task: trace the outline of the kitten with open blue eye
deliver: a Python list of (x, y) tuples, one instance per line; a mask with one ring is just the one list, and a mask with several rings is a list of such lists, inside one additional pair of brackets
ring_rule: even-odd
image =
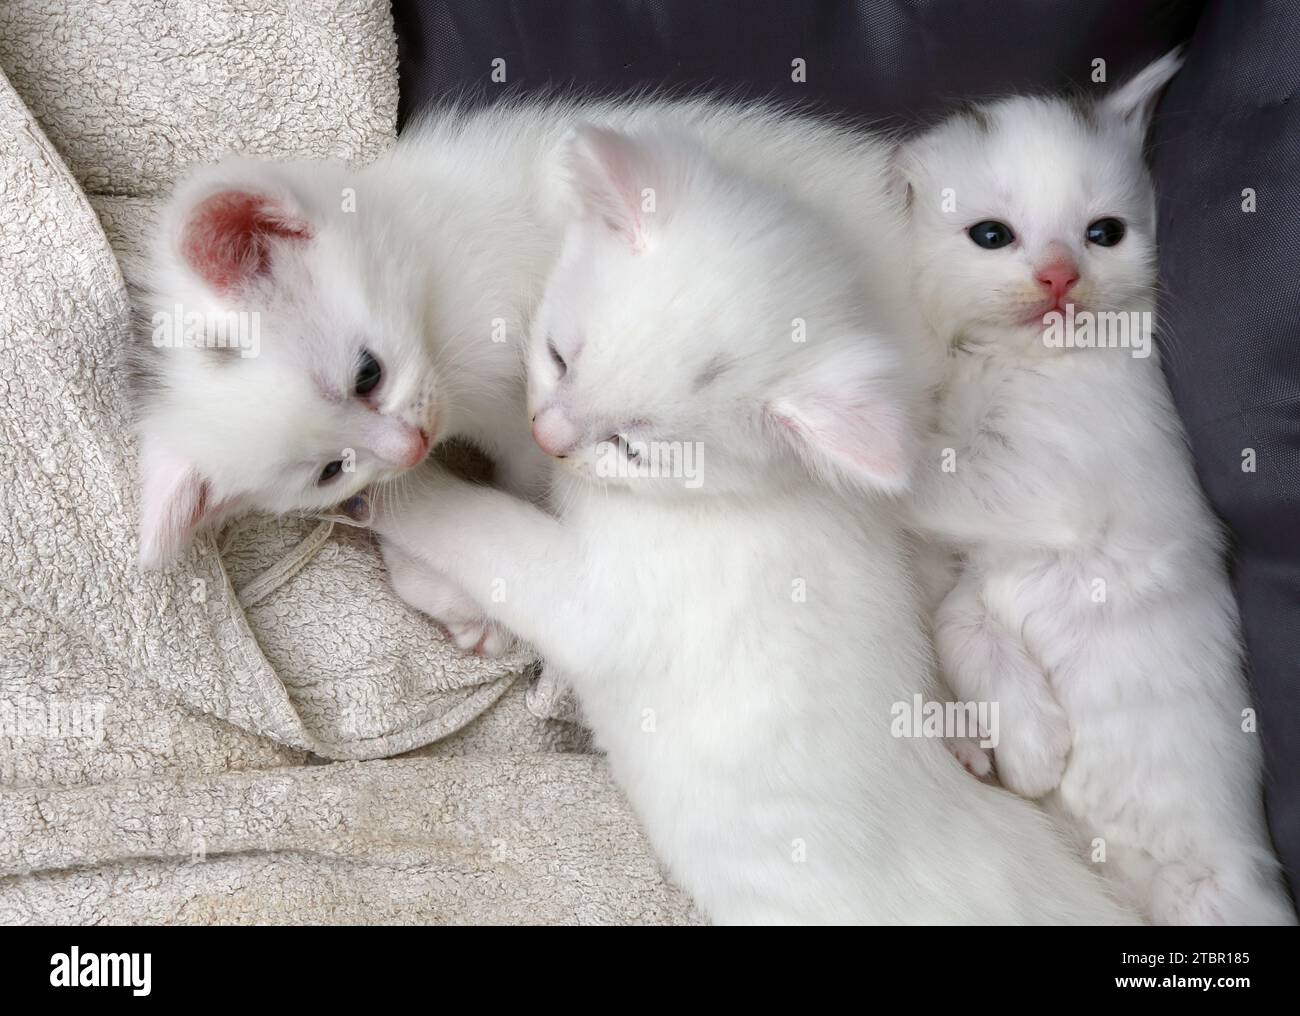
[(714, 922), (1121, 923), (1135, 919), (1108, 896), (1039, 808), (968, 778), (937, 739), (894, 737), (890, 722), (898, 703), (934, 694), (932, 669), (893, 497), (909, 480), (916, 381), (909, 361), (918, 336), (895, 333), (901, 291), (892, 278), (864, 271), (869, 246), (776, 188), (753, 181), (707, 156), (695, 142), (657, 126), (629, 134), (583, 126), (567, 146), (566, 173), (576, 212), (536, 314), (528, 350), (529, 405), (534, 437), (556, 462), (556, 516), (518, 499), (426, 468), (416, 484), (377, 493), (371, 523), (385, 541), (446, 574), (569, 676), (600, 747), (662, 860)]
[(1143, 138), (1156, 97), (1179, 64), (1170, 54), (1097, 104), (1019, 97), (968, 110), (903, 146), (899, 162), (910, 187), (917, 292), (929, 322), (950, 351), (936, 430), (918, 469), (912, 516), (921, 535), (961, 558), (934, 616), (942, 671), (959, 698), (1000, 703), (997, 774), (1004, 785), (1070, 817), (1092, 858), (1157, 923), (1293, 923), (1262, 820), (1260, 747), (1251, 725), (1235, 603), (1223, 565), (1223, 536), (1198, 487), (1182, 430), (1149, 340), (1154, 298), (1155, 202), (1143, 158)]
[[(139, 557), (146, 568), (173, 561), (198, 531), (246, 510), (313, 515), (367, 484), (395, 480), (423, 461), (433, 445), (449, 437), (467, 437), (493, 458), (501, 485), (527, 497), (543, 493), (543, 461), (520, 422), (523, 386), (518, 344), (530, 279), (548, 265), (545, 246), (498, 224), (512, 221), (508, 200), (480, 186), (474, 202), (443, 188), (421, 196), (412, 144), (369, 167), (352, 171), (331, 163), (274, 163), (235, 158), (196, 170), (177, 188), (163, 211), (150, 260), (139, 278), (151, 319), (132, 358), (138, 404), (142, 487)], [(454, 587), (428, 572), (409, 576), (403, 594), (444, 623), (458, 646), (494, 654), (506, 649), (508, 635), (484, 624), (476, 607)], [(456, 204), (455, 231), (439, 229), (449, 204)]]

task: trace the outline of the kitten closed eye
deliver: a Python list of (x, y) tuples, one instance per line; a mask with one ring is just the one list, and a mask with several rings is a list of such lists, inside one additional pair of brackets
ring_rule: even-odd
[(567, 373), (567, 364), (556, 348), (553, 340), (548, 339), (547, 346), (548, 351), (558, 371), (561, 378)]

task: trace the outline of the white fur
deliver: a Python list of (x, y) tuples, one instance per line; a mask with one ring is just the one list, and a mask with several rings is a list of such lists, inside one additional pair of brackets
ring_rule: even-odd
[[(1033, 268), (1053, 252), (1068, 251), (1081, 268), (1073, 302), (1086, 310), (1153, 310), (1155, 219), (1153, 192), (1141, 153), (1150, 108), (1178, 61), (1167, 56), (1088, 114), (1060, 100), (1008, 99), (953, 119), (907, 145), (900, 162), (910, 182), (919, 294), (932, 327), (952, 352), (936, 430), (918, 469), (914, 523), (941, 549), (964, 555), (958, 579), (936, 611), (936, 639), (943, 671), (959, 698), (1000, 703), (1000, 742), (994, 755), (1001, 782), (1070, 816), (1090, 856), (1104, 843), (1104, 870), (1158, 923), (1293, 923), (1295, 919), (1279, 885), (1262, 818), (1258, 735), (1242, 730), (1249, 705), (1234, 601), (1223, 566), (1223, 537), (1198, 488), (1180, 425), (1155, 356), (1134, 358), (1127, 349), (1048, 349), (1041, 323), (1022, 323), (1043, 298)], [(967, 227), (990, 218), (1010, 224), (1018, 242), (1000, 250), (979, 249), (966, 235)], [(1125, 239), (1109, 249), (1085, 242), (1086, 226), (1103, 215), (1127, 221)], [(955, 191), (957, 210), (943, 211), (944, 189)], [(944, 471), (945, 449), (955, 453), (955, 470)]]
[[(841, 239), (836, 227), (770, 185), (757, 185), (704, 156), (696, 143), (660, 127), (625, 136), (594, 128), (577, 131), (564, 164), (579, 210), (536, 316), (529, 354), (530, 409), (568, 435), (556, 497), (558, 518), (517, 499), (427, 470), (424, 488), (381, 491), (374, 524), (384, 538), (452, 577), (570, 677), (612, 769), (672, 873), (717, 922), (1043, 923), (1128, 921), (1038, 808), (968, 778), (937, 740), (891, 737), (891, 708), (936, 690), (895, 509), (885, 495), (906, 482), (911, 395), (905, 359), (891, 339), (899, 293), (888, 273), (869, 274), (865, 222), (894, 214), (883, 189), (857, 206), (859, 235)], [(705, 451), (703, 485), (641, 475), (604, 481), (596, 475), (598, 443), (616, 435), (631, 441), (700, 442)], [(806, 342), (791, 340), (796, 317), (807, 322)], [(640, 203), (647, 187), (656, 195), (652, 213)]]

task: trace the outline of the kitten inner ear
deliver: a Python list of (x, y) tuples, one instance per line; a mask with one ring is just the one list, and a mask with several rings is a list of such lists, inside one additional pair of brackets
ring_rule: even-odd
[(914, 204), (913, 165), (914, 156), (908, 143), (897, 143), (893, 148), (889, 161), (889, 187), (906, 211), (910, 213)]
[(655, 174), (645, 150), (628, 136), (613, 130), (584, 123), (576, 128), (568, 144), (567, 163), (582, 216), (602, 223), (613, 233), (638, 251), (645, 245), (649, 218), (654, 214), (656, 197), (651, 181)]
[(235, 292), (253, 278), (270, 272), (272, 245), (278, 241), (302, 242), (311, 239), (312, 232), (306, 220), (275, 203), (270, 197), (246, 191), (229, 190), (216, 193), (199, 202), (191, 211), (182, 229), (179, 248), (186, 264), (220, 295)]
[(139, 540), (139, 564), (146, 570), (161, 568), (173, 562), (188, 546), (197, 532), (226, 514), (229, 504), (214, 504), (209, 484), (192, 465), (169, 454), (156, 451), (144, 451), (142, 455), (142, 492)]
[(1132, 78), (1101, 100), (1104, 107), (1140, 129), (1145, 135), (1163, 88), (1182, 66), (1183, 61), (1181, 50), (1175, 49), (1152, 62), (1140, 71)]
[(847, 372), (834, 363), (801, 383), (798, 388), (764, 405), (764, 414), (774, 430), (816, 477), (833, 484), (846, 481), (868, 491), (901, 492), (907, 489), (910, 478), (913, 438), (906, 388), (894, 377), (860, 369)]

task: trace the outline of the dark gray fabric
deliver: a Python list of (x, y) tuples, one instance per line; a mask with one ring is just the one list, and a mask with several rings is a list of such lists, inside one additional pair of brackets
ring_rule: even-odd
[[(777, 0), (588, 0), (584, 2), (400, 0), (396, 4), (404, 117), (424, 103), (467, 94), (477, 102), (553, 88), (619, 94), (646, 87), (791, 98), (825, 111), (888, 124), (912, 124), (937, 114), (954, 99), (1088, 84), (1092, 59), (1104, 57), (1112, 84), (1191, 36), (1187, 67), (1173, 82), (1156, 118), (1152, 152), (1161, 201), (1162, 342), (1166, 368), (1209, 498), (1235, 534), (1236, 580), (1268, 768), (1267, 799), (1273, 833), (1294, 887), (1300, 885), (1300, 170), (1300, 4), (1287, 0), (974, 0), (871, 0), (799, 3)], [(1241, 190), (1256, 188), (1259, 211), (1241, 213)], [(807, 61), (807, 84), (790, 81), (791, 59)], [(1242, 474), (1242, 450), (1256, 449), (1258, 471)], [(489, 81), (495, 58), (506, 60), (506, 85)]]
[[(1273, 837), (1294, 889), (1300, 886), (1300, 55), (1300, 3), (1212, 0), (1188, 48), (1186, 64), (1164, 95), (1152, 132), (1152, 158), (1160, 192), (1160, 338), (1167, 377), (1189, 433), (1201, 481), (1213, 505), (1235, 535), (1234, 573), (1267, 767), (1266, 798)], [(1243, 189), (1255, 191), (1256, 212), (1243, 212)], [(1242, 471), (1247, 450), (1254, 450), (1255, 472)]]
[[(1110, 81), (1118, 80), (1190, 35), (1202, 0), (856, 0), (484, 0), (394, 0), (398, 28), (403, 118), (422, 104), (466, 92), (485, 102), (511, 91), (527, 93), (553, 88), (620, 95), (639, 88), (720, 89), (745, 96), (775, 96), (869, 119), (908, 123), (935, 112), (952, 99), (1087, 83), (1092, 59), (1106, 58)], [(492, 60), (506, 60), (506, 84), (491, 83)], [(791, 81), (791, 60), (806, 60), (806, 83)]]

